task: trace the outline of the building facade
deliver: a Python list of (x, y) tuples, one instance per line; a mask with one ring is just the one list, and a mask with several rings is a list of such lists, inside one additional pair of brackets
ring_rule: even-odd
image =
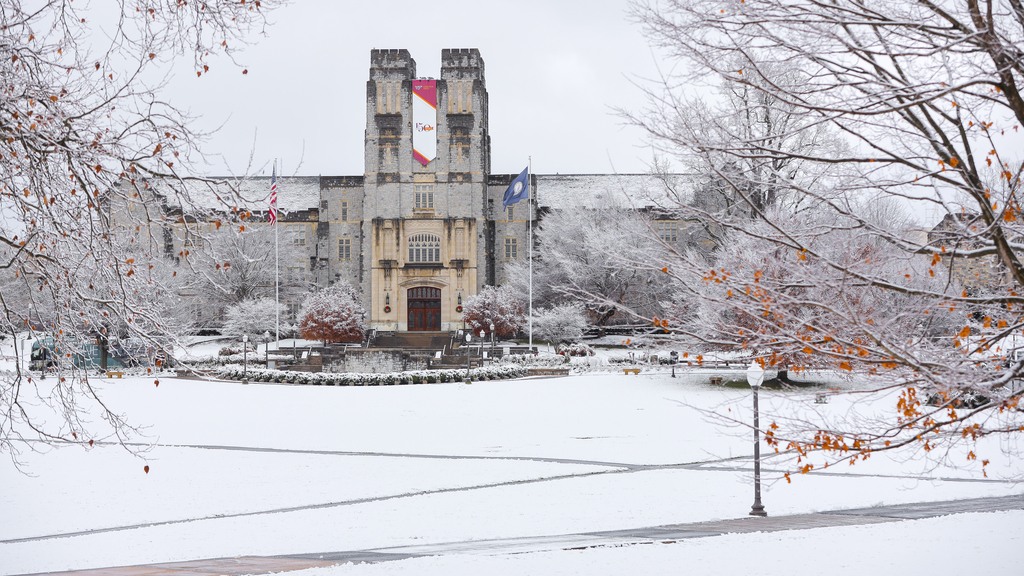
[[(510, 263), (525, 255), (530, 218), (536, 216), (525, 201), (508, 212), (502, 211), (502, 197), (513, 176), (490, 174), (490, 142), (484, 60), (477, 49), (442, 50), (440, 79), (418, 79), (415, 61), (407, 50), (373, 50), (366, 90), (366, 121), (363, 176), (320, 177), (315, 253), (311, 255), (311, 271), (320, 286), (343, 280), (359, 287), (372, 329), (403, 331), (447, 331), (461, 326), (461, 304), (485, 285), (502, 283)], [(289, 181), (282, 179), (280, 197), (287, 197)], [(416, 92), (431, 91), (426, 99)], [(287, 215), (283, 225), (292, 225)], [(535, 198), (535, 185), (529, 197)]]
[[(503, 209), (503, 195), (517, 174), (490, 174), (491, 154), (484, 60), (477, 49), (442, 50), (440, 79), (417, 78), (415, 61), (407, 50), (372, 50), (366, 90), (366, 125), (364, 139), (364, 173), (360, 175), (278, 178), (278, 230), (281, 245), (288, 244), (288, 256), (278, 264), (282, 276), (312, 287), (324, 287), (342, 280), (358, 288), (370, 327), (383, 331), (446, 331), (462, 328), (462, 303), (487, 285), (507, 284), (518, 263), (529, 258), (530, 229), (541, 215), (551, 210), (605, 207), (618, 202), (624, 210), (637, 205), (655, 214), (659, 200), (665, 198), (663, 181), (650, 175), (531, 175), (528, 200)], [(251, 200), (245, 208), (254, 214), (247, 226), (266, 226), (270, 177), (251, 177), (226, 183), (242, 198)], [(167, 255), (182, 255), (215, 233), (211, 224), (185, 217), (175, 230), (164, 230)], [(665, 221), (657, 224), (661, 239), (675, 243), (681, 222)], [(293, 321), (304, 292), (295, 290), (280, 297)], [(197, 314), (217, 325), (218, 310), (203, 310), (204, 302), (196, 296)], [(194, 202), (203, 191), (191, 191)]]

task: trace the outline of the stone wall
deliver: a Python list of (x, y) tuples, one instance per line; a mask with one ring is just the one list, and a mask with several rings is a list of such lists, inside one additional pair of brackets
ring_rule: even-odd
[(326, 356), (323, 361), (325, 372), (376, 373), (386, 373), (428, 369), (428, 356), (411, 354), (405, 350), (376, 350), (350, 349), (341, 354)]

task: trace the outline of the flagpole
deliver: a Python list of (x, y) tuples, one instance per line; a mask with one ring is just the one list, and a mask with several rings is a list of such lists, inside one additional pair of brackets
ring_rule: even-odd
[[(274, 230), (275, 240), (275, 328), (276, 350), (280, 351), (280, 317), (279, 294), (279, 232), (275, 214)], [(274, 161), (274, 174), (276, 179), (277, 158)], [(276, 204), (274, 209), (277, 210)]]
[(529, 269), (529, 306), (528, 327), (529, 333), (529, 352), (532, 353), (532, 307), (533, 303), (532, 292), (533, 264), (532, 260), (533, 246), (532, 227), (534, 202), (533, 193), (530, 193), (530, 188), (532, 173), (532, 156), (528, 156), (527, 180), (526, 184), (528, 195), (528, 211), (529, 233), (528, 247)]

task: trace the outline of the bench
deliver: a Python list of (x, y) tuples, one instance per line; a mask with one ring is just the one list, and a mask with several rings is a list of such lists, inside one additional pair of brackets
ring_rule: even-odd
[(641, 370), (640, 368), (623, 368), (624, 374), (628, 374), (631, 373), (635, 375), (639, 374)]
[(122, 378), (124, 374), (123, 372), (109, 371), (107, 372), (106, 373), (106, 377), (111, 378), (113, 377)]

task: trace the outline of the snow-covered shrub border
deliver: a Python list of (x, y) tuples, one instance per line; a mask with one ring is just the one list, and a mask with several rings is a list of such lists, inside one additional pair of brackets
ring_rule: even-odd
[(212, 367), (236, 364), (240, 365), (247, 360), (250, 365), (255, 364), (266, 364), (268, 360), (283, 362), (292, 360), (293, 356), (289, 355), (270, 354), (269, 356), (262, 353), (249, 352), (246, 359), (243, 354), (235, 354), (227, 356), (213, 356), (209, 355), (201, 356), (190, 356), (179, 360), (179, 362), (192, 367)]
[(507, 355), (501, 358), (500, 365), (513, 365), (525, 368), (570, 368), (570, 373), (576, 375), (602, 369), (603, 361), (595, 356), (572, 357), (567, 355), (539, 356), (528, 354), (522, 355)]
[[(466, 369), (422, 370), (392, 373), (320, 373), (257, 369), (250, 368), (247, 372), (249, 381), (335, 386), (370, 386), (453, 382), (462, 382), (466, 375)], [(469, 378), (474, 381), (518, 378), (526, 375), (526, 370), (523, 366), (509, 365), (498, 365), (471, 369)], [(224, 379), (241, 380), (245, 371), (241, 365), (228, 365), (217, 371), (217, 377)]]
[(514, 365), (528, 367), (559, 367), (569, 363), (569, 358), (561, 356), (539, 356), (532, 354), (510, 354), (502, 357), (499, 361), (501, 365)]

